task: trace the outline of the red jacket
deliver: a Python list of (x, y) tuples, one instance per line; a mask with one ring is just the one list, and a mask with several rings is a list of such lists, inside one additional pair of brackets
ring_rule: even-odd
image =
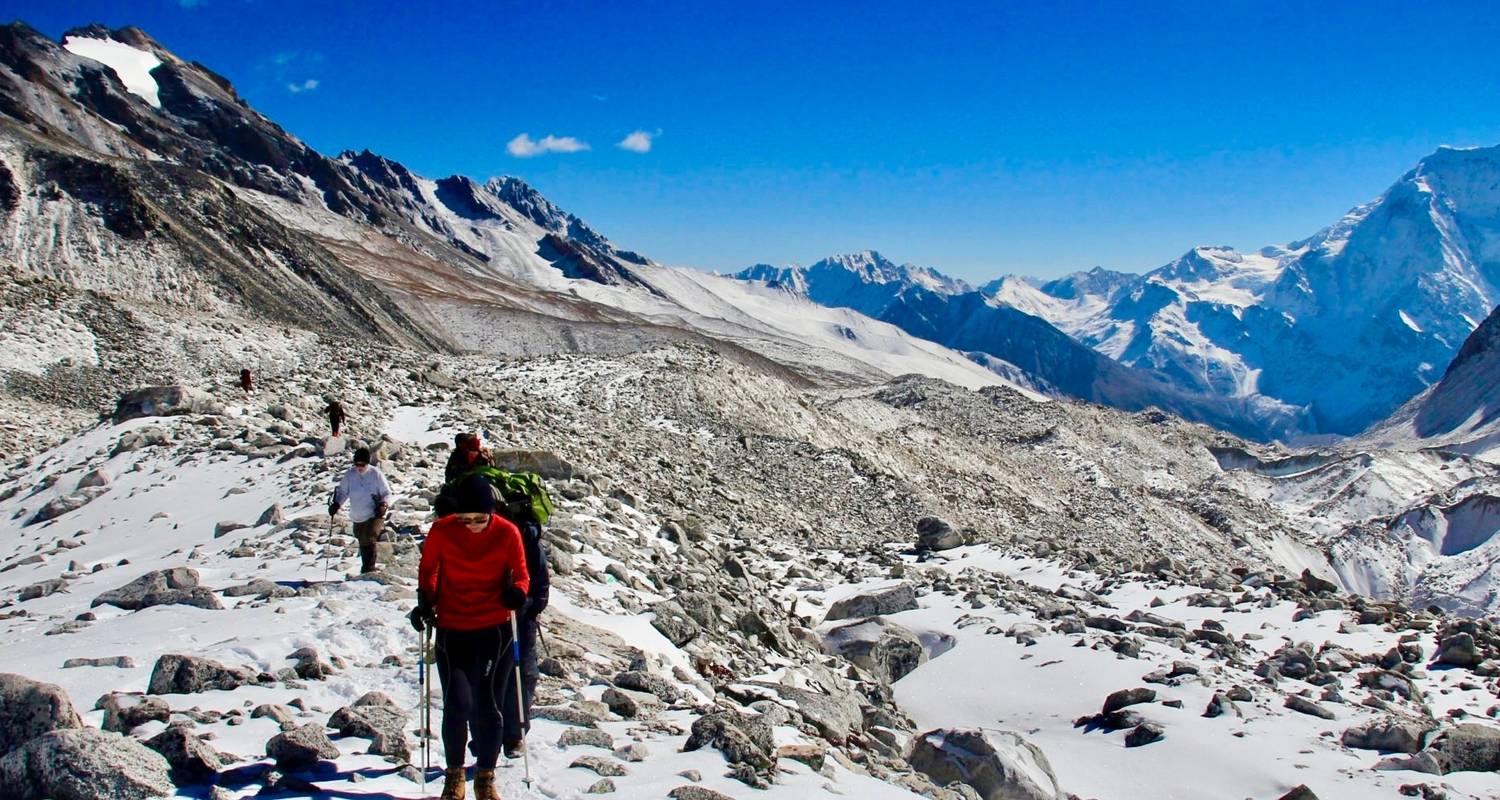
[(423, 545), (419, 569), (419, 588), (427, 598), (436, 598), (435, 608), (440, 628), (457, 630), (475, 630), (508, 623), (511, 612), (501, 604), (500, 596), (506, 577), (524, 592), (530, 588), (521, 533), (511, 522), (492, 514), (489, 525), (479, 533), (473, 532), (455, 516), (446, 516), (435, 521)]

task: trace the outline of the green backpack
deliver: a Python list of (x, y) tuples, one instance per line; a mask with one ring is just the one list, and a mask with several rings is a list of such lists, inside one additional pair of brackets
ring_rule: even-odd
[(475, 473), (483, 475), (493, 487), (497, 513), (514, 523), (533, 522), (539, 525), (545, 525), (555, 509), (542, 478), (534, 472), (510, 472), (489, 466), (481, 466), (457, 478), (449, 487)]

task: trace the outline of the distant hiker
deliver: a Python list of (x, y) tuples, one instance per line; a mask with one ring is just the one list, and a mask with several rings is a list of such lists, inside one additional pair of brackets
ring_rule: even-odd
[(253, 382), (250, 368), (243, 368), (240, 370), (239, 381), (240, 388), (248, 395), (253, 391)]
[(338, 400), (330, 398), (328, 405), (325, 410), (331, 425), (332, 436), (339, 437), (342, 424), (346, 418), (345, 412), (341, 404)]
[[(481, 466), (487, 466), (491, 463), (489, 454), (483, 447), (481, 437), (471, 433), (460, 433), (455, 435), (455, 447), (445, 466), (445, 483), (449, 483)], [(438, 509), (439, 516), (443, 516), (443, 510)]]
[(442, 799), (461, 800), (465, 795), (465, 746), (472, 732), (475, 757), (474, 797), (478, 800), (498, 800), (494, 773), (502, 745), (501, 698), (514, 693), (510, 615), (525, 606), (531, 579), (521, 533), (513, 524), (494, 513), (495, 501), (490, 483), (482, 476), (473, 474), (452, 490), (453, 512), (434, 521), (424, 543), (419, 568), (418, 605), (408, 616), (413, 627), (420, 632), (430, 625), (436, 628), (436, 664), (444, 695), (441, 733), (447, 760)]
[(515, 758), (521, 755), (525, 734), (530, 727), (532, 703), (539, 674), (536, 646), (538, 636), (539, 616), (547, 607), (550, 594), (550, 576), (545, 545), (542, 540), (542, 527), (533, 519), (517, 522), (523, 543), (530, 583), (525, 604), (518, 612), (521, 652), (521, 674), (524, 714), (518, 712), (516, 695), (513, 689), (504, 694), (504, 751), (507, 758)]
[(354, 524), (354, 533), (358, 542), (361, 560), (361, 573), (373, 572), (376, 568), (376, 542), (382, 532), (392, 493), (388, 482), (380, 470), (370, 465), (370, 451), (366, 446), (355, 450), (353, 466), (343, 475), (328, 509), (330, 517), (336, 515), (343, 502), (349, 500), (349, 515)]

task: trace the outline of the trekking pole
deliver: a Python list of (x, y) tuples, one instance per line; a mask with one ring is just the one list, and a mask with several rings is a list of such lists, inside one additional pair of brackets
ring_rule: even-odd
[(529, 764), (529, 748), (526, 744), (526, 734), (527, 722), (523, 696), (522, 683), (521, 658), (519, 638), (519, 629), (516, 612), (512, 611), (510, 617), (512, 632), (512, 652), (514, 664), (516, 692), (517, 712), (519, 719), (519, 729), (521, 736), (524, 772), (523, 782), (527, 789), (531, 788), (531, 782)]
[(425, 677), (424, 686), (424, 721), (422, 730), (424, 757), (423, 790), (425, 795), (426, 776), (431, 766), (431, 727), (432, 723), (431, 704), (431, 670), (427, 666), (428, 658), (432, 647), (433, 629), (429, 624), (423, 633), (422, 664)]
[(420, 634), (419, 671), (419, 689), (424, 697), (423, 703), (419, 710), (419, 735), (423, 752), (423, 766), (421, 778), (421, 793), (426, 797), (426, 785), (428, 772), (430, 768), (430, 758), (428, 748), (428, 738), (429, 722), (427, 718), (430, 708), (427, 689), (428, 676), (427, 671), (427, 633), (425, 628)]
[(541, 642), (544, 655), (549, 658), (551, 657), (550, 650), (544, 631), (539, 619), (537, 621), (537, 630), (540, 641)]
[(330, 549), (333, 540), (335, 520), (336, 514), (330, 514), (328, 539), (325, 543), (324, 559), (324, 567), (323, 582), (326, 583), (328, 574), (329, 566)]

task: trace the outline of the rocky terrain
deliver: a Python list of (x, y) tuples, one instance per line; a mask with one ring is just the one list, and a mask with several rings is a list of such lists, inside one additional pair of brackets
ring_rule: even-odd
[[(138, 48), (161, 65), (131, 80), (16, 23), (0, 31), (0, 270), (0, 449), (0, 649), (0, 798), (422, 796), (416, 637), (406, 625), (419, 549), (454, 433), (475, 430), (512, 466), (541, 472), (560, 507), (546, 534), (554, 577), (530, 761), (507, 764), (503, 797), (858, 798), (1477, 798), (1494, 796), (1500, 689), (1491, 499), (1499, 479), (1491, 450), (1404, 443), (1296, 452), (1260, 445), (1150, 407), (1135, 413), (1063, 399), (1017, 364), (953, 352), (851, 311), (824, 308), (776, 289), (661, 266), (615, 245), (517, 180), (425, 179), (369, 152), (324, 158), (246, 106), (222, 77), (173, 55), (140, 31), (76, 30), (75, 37)], [(346, 520), (324, 512), (347, 455), (324, 455), (327, 398), (344, 403), (350, 437), (370, 446), (397, 493), (378, 574), (351, 577), (355, 551)], [(1454, 363), (1449, 396), (1486, 403), (1487, 334)], [(249, 395), (233, 383), (247, 365), (257, 380)]]

